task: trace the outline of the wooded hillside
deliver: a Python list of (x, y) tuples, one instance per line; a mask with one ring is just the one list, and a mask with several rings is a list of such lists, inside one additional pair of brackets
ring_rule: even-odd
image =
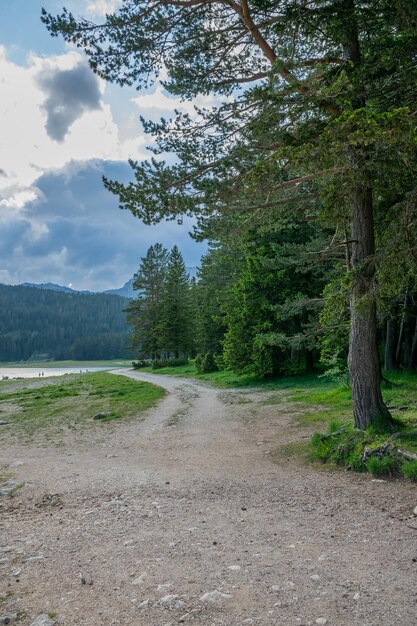
[(75, 294), (17, 286), (0, 285), (0, 361), (20, 361), (45, 359), (52, 360), (75, 359), (109, 359), (130, 356), (126, 347), (129, 340), (129, 334), (123, 310), (129, 304), (130, 300), (117, 296), (98, 294), (93, 295)]

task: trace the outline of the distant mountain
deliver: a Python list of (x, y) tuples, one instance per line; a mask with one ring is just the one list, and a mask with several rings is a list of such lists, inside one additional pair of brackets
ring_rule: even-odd
[(36, 360), (84, 360), (128, 358), (130, 353), (127, 347), (130, 341), (130, 330), (127, 324), (124, 310), (129, 303), (128, 299), (108, 294), (83, 293), (72, 290), (68, 293), (55, 288), (40, 288), (0, 285), (0, 362)]
[[(111, 295), (116, 295), (125, 298), (134, 298), (138, 296), (138, 293), (134, 291), (133, 286), (134, 278), (130, 278), (122, 287), (99, 292), (83, 290), (75, 290), (71, 288), (51, 283), (44, 283), (38, 284), (26, 282), (19, 286), (25, 287), (41, 289), (74, 294), (90, 294), (101, 293)], [(185, 268), (190, 277), (195, 277), (197, 270), (196, 266), (190, 267)]]
[(82, 294), (93, 295), (96, 293), (101, 293), (111, 295), (115, 295), (126, 298), (133, 298), (135, 295), (133, 289), (133, 277), (123, 285), (123, 287), (116, 289), (106, 290), (102, 292), (96, 292), (84, 290), (75, 290), (71, 288), (51, 283), (44, 283), (38, 284), (26, 282), (19, 286), (54, 291), (75, 294)]
[(79, 291), (63, 286), (52, 283), (47, 283), (37, 284), (26, 282), (19, 286), (33, 288), (50, 290), (54, 291), (78, 294), (76, 293), (88, 294), (93, 293), (89, 291)]
[(116, 295), (127, 298), (134, 298), (136, 294), (135, 293), (133, 289), (133, 283), (134, 279), (132, 278), (126, 282), (121, 288), (103, 291), (102, 293), (113, 295)]

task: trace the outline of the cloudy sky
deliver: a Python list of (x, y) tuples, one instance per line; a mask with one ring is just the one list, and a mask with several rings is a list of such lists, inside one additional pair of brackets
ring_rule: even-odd
[(132, 276), (150, 244), (160, 242), (169, 247), (177, 243), (182, 251), (187, 266), (196, 266), (205, 247), (195, 242), (187, 235), (193, 224), (188, 220), (181, 227), (172, 221), (153, 226), (144, 225), (127, 211), (120, 210), (115, 197), (103, 189), (101, 178), (103, 174), (116, 180), (129, 181), (132, 172), (126, 162), (129, 157), (138, 160), (149, 157), (146, 146), (150, 139), (144, 136), (138, 120), (139, 115), (154, 116), (156, 112), (165, 117), (178, 105), (158, 87), (147, 93), (106, 84), (93, 74), (79, 51), (66, 45), (61, 38), (51, 38), (40, 19), (42, 5), (51, 13), (59, 13), (62, 6), (93, 21), (116, 6), (119, 0), (0, 0), (0, 283), (17, 284), (24, 282), (52, 282), (78, 289), (102, 290), (120, 286)]

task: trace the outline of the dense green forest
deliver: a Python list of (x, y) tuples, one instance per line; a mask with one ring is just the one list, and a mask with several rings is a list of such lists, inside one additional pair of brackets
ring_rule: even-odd
[[(416, 0), (313, 0), (163, 0), (151, 4), (144, 0), (123, 0), (114, 14), (108, 14), (100, 25), (66, 11), (55, 17), (43, 10), (42, 19), (52, 34), (84, 48), (92, 68), (102, 79), (146, 89), (160, 80), (170, 95), (191, 101), (198, 97), (203, 104), (190, 112), (173, 111), (173, 119), (142, 120), (145, 131), (154, 138), (152, 159), (131, 163), (134, 179), (128, 184), (104, 179), (105, 187), (119, 197), (120, 205), (148, 224), (192, 214), (197, 222), (194, 236), (209, 240), (212, 249), (203, 262), (197, 288), (190, 287), (190, 299), (203, 311), (192, 319), (198, 339), (194, 349), (218, 355), (217, 364), (240, 371), (249, 368), (268, 375), (291, 370), (295, 364), (312, 368), (318, 352), (336, 376), (347, 370), (352, 391), (354, 423), (361, 430), (375, 424), (387, 429), (396, 428), (381, 393), (381, 359), (388, 369), (416, 365), (417, 144), (416, 140), (417, 72)], [(162, 349), (175, 353), (192, 349), (166, 340)], [(160, 321), (168, 330), (167, 306)]]
[[(237, 372), (267, 377), (317, 369), (336, 379), (348, 380), (347, 363), (349, 324), (348, 298), (339, 285), (343, 267), (338, 259), (325, 263), (305, 263), (305, 247), (309, 248), (308, 226), (301, 224), (287, 232), (258, 234), (255, 246), (253, 233), (248, 243), (241, 239), (210, 249), (203, 258), (195, 279), (187, 276), (181, 254), (176, 247), (170, 253), (158, 243), (149, 248), (135, 276), (134, 286), (138, 293), (127, 309), (129, 322), (132, 327), (131, 345), (140, 360), (196, 357), (197, 368), (201, 373), (225, 368)], [(399, 296), (392, 309), (392, 301), (381, 302), (378, 311), (378, 346), (387, 372), (402, 369), (415, 369), (417, 364), (417, 294), (406, 291)], [(298, 260), (297, 264), (292, 260), (295, 253)], [(284, 246), (287, 238), (292, 246)]]
[(78, 360), (129, 357), (130, 353), (127, 347), (129, 340), (129, 332), (123, 310), (131, 300), (117, 296), (100, 294), (73, 294), (27, 287), (0, 285), (0, 361), (55, 360), (73, 359)]

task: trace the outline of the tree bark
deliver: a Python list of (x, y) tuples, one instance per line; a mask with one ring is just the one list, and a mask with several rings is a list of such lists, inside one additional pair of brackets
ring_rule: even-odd
[(351, 325), (348, 362), (352, 392), (354, 420), (356, 428), (365, 429), (372, 424), (388, 428), (392, 425), (392, 418), (382, 398), (380, 366), (377, 342), (377, 329), (376, 306), (374, 292), (375, 268), (373, 259), (374, 249), (374, 233), (372, 192), (370, 186), (358, 185), (352, 197), (352, 266), (354, 275), (351, 296)]
[[(374, 232), (372, 187), (366, 172), (366, 163), (353, 152), (350, 163), (357, 168), (357, 175), (362, 177), (362, 183), (358, 182), (352, 189), (351, 217), (352, 235), (351, 263), (353, 278), (350, 301), (351, 317), (348, 363), (352, 392), (354, 421), (357, 428), (365, 429), (372, 424), (389, 429), (392, 424), (392, 418), (382, 398), (381, 387), (381, 369), (378, 351), (377, 336), (377, 322), (374, 286), (376, 276), (374, 260), (375, 243)], [(362, 57), (358, 33), (358, 18), (356, 10), (355, 0), (341, 0), (339, 7), (339, 15), (344, 31), (344, 39), (342, 43), (345, 57), (350, 61), (354, 71), (362, 64)], [(366, 105), (364, 85), (359, 81), (352, 102), (353, 108), (360, 109)]]

